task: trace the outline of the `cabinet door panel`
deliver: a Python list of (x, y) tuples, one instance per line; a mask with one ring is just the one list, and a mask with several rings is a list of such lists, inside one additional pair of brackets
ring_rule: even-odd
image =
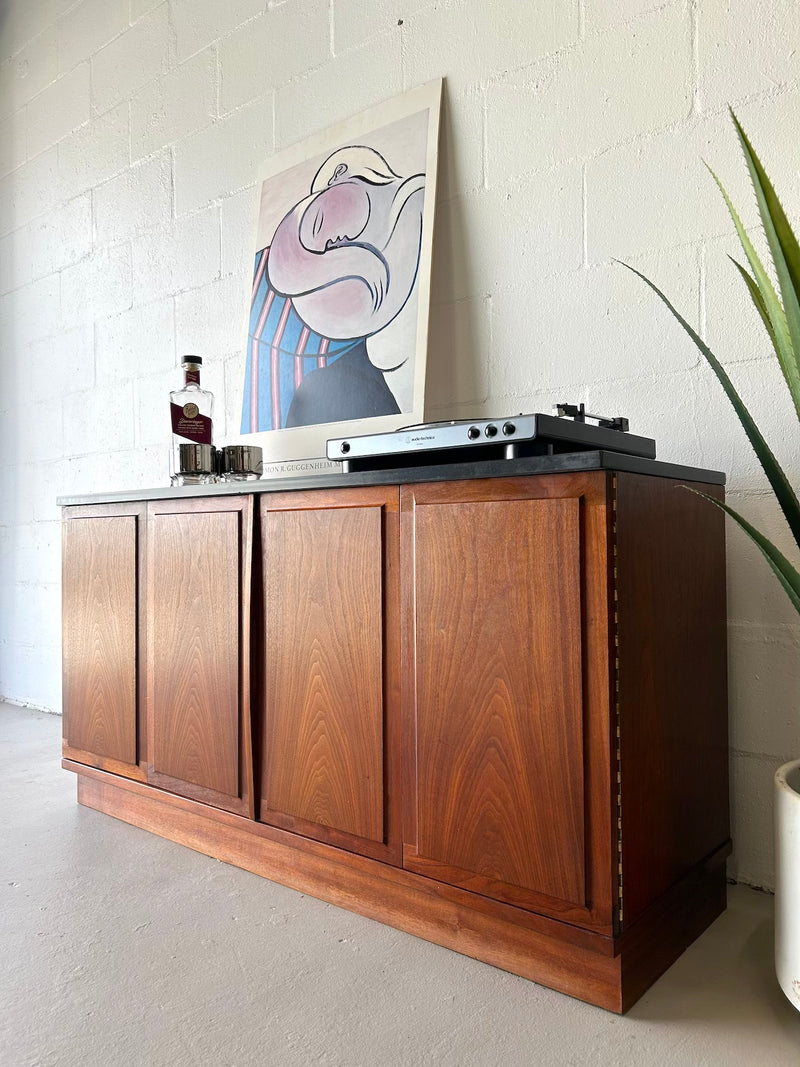
[(110, 509), (97, 507), (96, 513), (86, 509), (67, 511), (63, 528), (63, 710), (64, 756), (139, 778), (137, 763), (137, 592), (138, 514), (108, 514)]
[[(386, 560), (397, 548), (398, 491), (384, 489), (333, 493), (334, 506), (326, 506), (319, 497), (266, 498), (261, 502), (265, 601), (265, 709), (262, 750), (261, 820), (387, 859), (389, 842), (386, 797), (390, 774), (387, 762), (392, 747), (384, 725), (386, 664), (395, 662), (396, 624), (389, 619), (387, 636), (386, 585), (394, 583), (395, 567)], [(390, 593), (392, 613), (396, 612), (395, 597)]]
[(582, 496), (574, 491), (545, 494), (538, 486), (485, 482), (473, 488), (413, 487), (404, 490), (404, 575), (412, 584), (405, 657), (409, 687), (406, 703), (408, 763), (404, 863), (408, 868), (525, 907), (585, 918), (589, 910), (590, 850), (586, 822), (587, 773), (584, 716), (584, 525)]
[(151, 506), (149, 529), (149, 671), (150, 781), (167, 789), (235, 811), (247, 811), (249, 790), (242, 776), (244, 733), (248, 716), (245, 704), (246, 675), (243, 666), (244, 631), (249, 610), (248, 584), (243, 577), (243, 519), (241, 502), (219, 501)]

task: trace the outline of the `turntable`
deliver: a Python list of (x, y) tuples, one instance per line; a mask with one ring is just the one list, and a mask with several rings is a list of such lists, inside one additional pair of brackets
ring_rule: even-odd
[(538, 413), (513, 415), (496, 418), (427, 423), (406, 427), (390, 432), (331, 439), (327, 440), (327, 459), (341, 461), (343, 472), (350, 473), (461, 462), (506, 459), (600, 450), (654, 460), (656, 452), (654, 439), (630, 434), (628, 418), (608, 417), (586, 413), (584, 405), (555, 404), (556, 415)]

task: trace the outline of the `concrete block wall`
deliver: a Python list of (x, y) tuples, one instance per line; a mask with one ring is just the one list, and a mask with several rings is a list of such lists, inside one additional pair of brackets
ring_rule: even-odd
[[(251, 263), (254, 178), (260, 160), (328, 124), (438, 75), (446, 76), (427, 399), (431, 419), (547, 409), (557, 400), (586, 401), (589, 410), (628, 415), (634, 430), (656, 437), (661, 458), (726, 470), (731, 500), (793, 556), (789, 535), (743, 433), (710, 371), (649, 291), (614, 261), (624, 259), (653, 277), (717, 349), (797, 485), (800, 436), (765, 337), (726, 256), (737, 243), (703, 159), (724, 179), (750, 228), (756, 212), (726, 109), (732, 103), (751, 135), (795, 223), (800, 223), (798, 5), (792, 0), (171, 0), (5, 0), (0, 18), (0, 695), (57, 711), (60, 706), (58, 494), (165, 484), (168, 437), (166, 393), (179, 379), (179, 354), (196, 350), (206, 358), (204, 381), (218, 396), (218, 437), (236, 433), (241, 371), (241, 282)], [(771, 886), (770, 782), (775, 766), (799, 752), (800, 627), (766, 566), (742, 535), (729, 531), (730, 676), (735, 878)]]

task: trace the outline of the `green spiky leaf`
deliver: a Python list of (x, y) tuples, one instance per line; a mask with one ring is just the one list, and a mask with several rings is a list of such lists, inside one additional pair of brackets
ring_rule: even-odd
[[(710, 172), (722, 195), (734, 224), (741, 244), (750, 264), (762, 301), (757, 306), (763, 319), (765, 311), (771, 327), (768, 329), (797, 413), (800, 419), (800, 347), (795, 347), (788, 325), (785, 312), (769, 277), (724, 187), (713, 170), (709, 167)], [(751, 288), (751, 295), (755, 299), (754, 292)]]
[(737, 260), (730, 256), (728, 257), (740, 273), (746, 284), (752, 299), (766, 328), (776, 352), (778, 352), (778, 345), (773, 326), (762, 294), (755, 280)]
[(729, 398), (758, 457), (786, 518), (796, 542), (800, 546), (800, 504), (786, 476), (722, 366), (714, 354), (691, 326), (680, 314), (661, 290), (643, 274), (628, 264), (622, 264), (644, 281), (658, 296), (689, 335), (701, 353), (714, 371)]
[(772, 256), (779, 284), (796, 367), (800, 366), (800, 247), (771, 183), (736, 116), (731, 109), (731, 114), (745, 157), (755, 191), (761, 218)]
[(791, 601), (796, 611), (800, 614), (800, 574), (775, 545), (730, 506), (705, 493), (687, 486), (686, 488), (714, 504), (728, 514), (752, 540), (757, 546), (775, 574)]

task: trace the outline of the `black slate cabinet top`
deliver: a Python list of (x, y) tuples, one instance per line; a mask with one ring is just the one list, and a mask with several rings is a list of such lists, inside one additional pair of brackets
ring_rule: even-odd
[(725, 473), (605, 451), (582, 451), (555, 455), (403, 467), (375, 471), (343, 473), (336, 471), (320, 474), (180, 487), (167, 486), (138, 490), (96, 492), (91, 494), (65, 495), (57, 498), (57, 505), (64, 506), (113, 502), (287, 491), (291, 490), (460, 480), (465, 479), (507, 477), (572, 472), (601, 469), (646, 474), (653, 476), (725, 485)]

